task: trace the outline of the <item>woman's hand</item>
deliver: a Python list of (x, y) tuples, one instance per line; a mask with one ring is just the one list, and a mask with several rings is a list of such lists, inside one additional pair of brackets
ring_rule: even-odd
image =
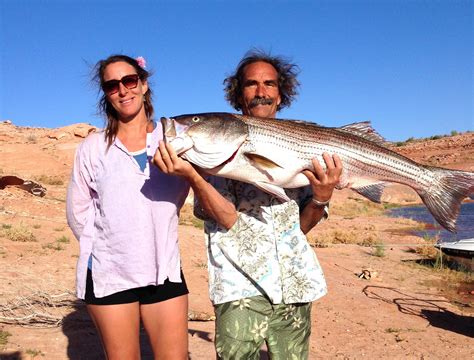
[(182, 176), (188, 179), (198, 174), (192, 165), (187, 161), (179, 157), (176, 153), (173, 148), (169, 143), (165, 143), (164, 141), (160, 141), (156, 152), (153, 158), (153, 162), (162, 172), (167, 174), (172, 175)]

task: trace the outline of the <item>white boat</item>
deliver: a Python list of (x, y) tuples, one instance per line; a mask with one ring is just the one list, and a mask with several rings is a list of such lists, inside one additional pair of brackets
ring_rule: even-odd
[(469, 239), (464, 239), (454, 242), (442, 242), (435, 245), (435, 247), (439, 248), (446, 257), (448, 261), (452, 261), (457, 263), (463, 266), (466, 270), (474, 271), (474, 237)]
[(474, 237), (469, 239), (464, 239), (453, 242), (442, 242), (435, 245), (439, 249), (448, 254), (474, 256)]

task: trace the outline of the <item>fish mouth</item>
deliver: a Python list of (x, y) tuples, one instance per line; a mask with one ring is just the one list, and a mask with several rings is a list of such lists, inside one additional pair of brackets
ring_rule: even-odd
[(163, 131), (163, 138), (165, 142), (170, 144), (179, 156), (191, 148), (192, 148), (194, 144), (191, 138), (186, 134), (187, 126), (182, 125), (178, 123), (172, 118), (161, 117), (160, 121), (162, 125)]
[(173, 138), (177, 136), (176, 131), (174, 123), (175, 123), (173, 119), (171, 118), (161, 117), (160, 121), (162, 126), (165, 143), (166, 142), (170, 139), (168, 138)]

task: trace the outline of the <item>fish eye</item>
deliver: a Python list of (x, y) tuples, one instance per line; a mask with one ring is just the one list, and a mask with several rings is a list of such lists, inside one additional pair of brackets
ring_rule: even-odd
[(194, 122), (197, 122), (201, 119), (199, 117), (195, 116), (192, 118), (193, 123)]

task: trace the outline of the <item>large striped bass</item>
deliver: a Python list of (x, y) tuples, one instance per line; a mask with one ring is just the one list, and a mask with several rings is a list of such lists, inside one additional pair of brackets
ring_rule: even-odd
[(385, 140), (373, 130), (368, 122), (352, 124), (337, 128), (325, 127), (302, 121), (262, 118), (226, 113), (205, 113), (179, 116), (171, 118), (162, 118), (165, 140), (171, 144), (178, 155), (199, 167), (208, 173), (249, 183), (286, 201), (289, 200), (284, 189), (304, 186), (309, 184), (307, 177), (300, 172), (305, 169), (313, 170), (311, 159), (316, 157), (324, 168), (323, 153), (338, 154), (343, 164), (343, 171), (337, 188), (349, 187), (372, 201), (380, 203), (384, 187), (389, 183), (398, 183), (406, 185), (414, 189), (437, 221), (449, 231), (455, 232), (457, 218), (462, 200), (474, 192), (474, 172), (452, 170), (419, 164), (385, 147)]

